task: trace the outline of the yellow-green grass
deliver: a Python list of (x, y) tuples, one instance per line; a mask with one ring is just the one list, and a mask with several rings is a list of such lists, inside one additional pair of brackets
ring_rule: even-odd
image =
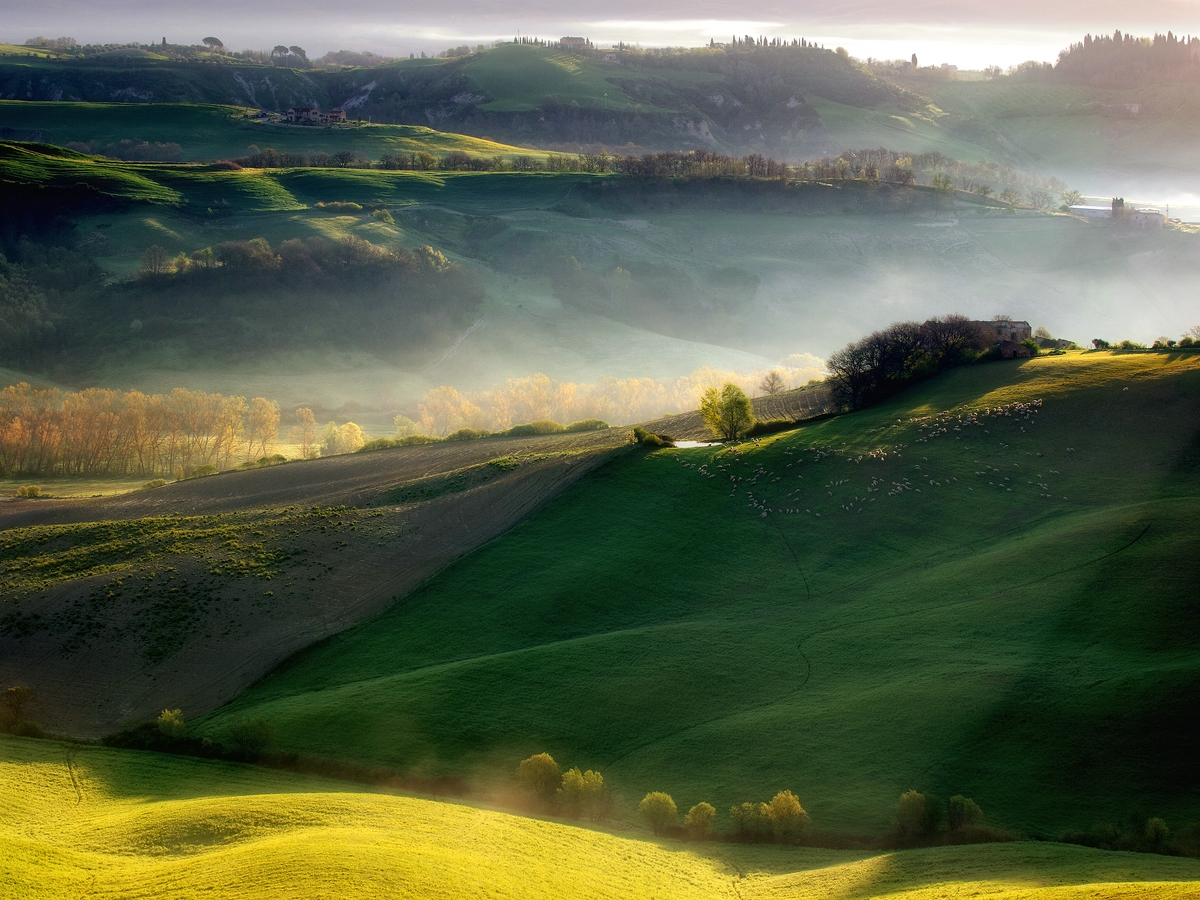
[(50, 58), (56, 55), (54, 51), (46, 48), (7, 44), (0, 43), (0, 56), (10, 56), (44, 58)]
[(482, 107), (490, 111), (507, 112), (529, 111), (540, 107), (547, 96), (552, 95), (565, 106), (574, 102), (581, 106), (602, 106), (607, 101), (614, 110), (636, 102), (637, 98), (628, 96), (605, 77), (620, 72), (620, 68), (554, 48), (512, 45), (496, 48), (486, 53), (471, 57), (462, 70), (491, 97)]
[(44, 141), (62, 146), (76, 141), (103, 146), (127, 140), (180, 145), (185, 160), (202, 161), (246, 156), (249, 145), (296, 153), (356, 151), (375, 161), (383, 154), (425, 151), (436, 154), (459, 151), (474, 155), (510, 157), (526, 154), (540, 159), (545, 154), (485, 139), (411, 125), (353, 124), (321, 127), (274, 124), (251, 118), (253, 111), (242, 107), (207, 104), (166, 103), (158, 104), (51, 102), (0, 100), (0, 124), (20, 132), (40, 132)]
[(149, 479), (149, 476), (140, 478), (120, 477), (98, 478), (59, 476), (18, 476), (0, 478), (0, 497), (14, 496), (19, 488), (33, 486), (39, 488), (42, 496), (54, 498), (75, 498), (105, 496), (124, 493), (142, 488)]
[(182, 206), (201, 214), (207, 209), (235, 211), (288, 211), (330, 200), (389, 205), (435, 202), (467, 207), (476, 212), (544, 206), (558, 201), (579, 181), (615, 176), (553, 175), (541, 173), (427, 172), (344, 169), (248, 169), (232, 171), (211, 165), (122, 162), (84, 155), (49, 145), (0, 141), (0, 183), (19, 188), (68, 192), (73, 199), (105, 197), (124, 202)]
[[(216, 737), (239, 715), (264, 716), (292, 750), (462, 775), (506, 773), (523, 755), (545, 749), (565, 763), (601, 769), (628, 807), (647, 790), (666, 789), (685, 805), (708, 799), (723, 815), (732, 803), (793, 789), (821, 828), (864, 833), (887, 829), (898, 795), (909, 788), (974, 797), (999, 826), (1048, 835), (1137, 814), (1165, 816), (1175, 828), (1199, 819), (1197, 774), (1180, 735), (1200, 692), (1194, 595), (1200, 572), (1200, 358), (1195, 354), (1088, 354), (976, 366), (943, 376), (876, 408), (731, 449), (668, 450), (611, 464), (557, 500), (540, 516), (459, 562), (377, 618), (301, 655), (203, 724)], [(987, 418), (977, 425), (958, 425), (961, 411), (1036, 401), (1040, 412)]]
[(1108, 853), (1061, 845), (1010, 844), (883, 854), (652, 841), (640, 832), (615, 832), (511, 815), (486, 808), (353, 790), (337, 783), (230, 764), (0, 737), (0, 882), (10, 898), (271, 898), (562, 898), (837, 898), (978, 896), (1044, 898), (1197, 896), (1200, 864), (1193, 860)]

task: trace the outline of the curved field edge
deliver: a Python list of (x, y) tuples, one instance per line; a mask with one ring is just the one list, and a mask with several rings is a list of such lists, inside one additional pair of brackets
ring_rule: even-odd
[(1108, 853), (1063, 845), (1010, 844), (873, 854), (855, 852), (658, 841), (420, 798), (344, 790), (329, 782), (237, 765), (0, 737), (0, 876), (12, 898), (120, 897), (239, 898), (443, 897), (550, 898), (562, 897), (827, 898), (988, 896), (1038, 898), (1195, 896), (1200, 886), (1200, 863), (1192, 860)]
[(1168, 355), (1081, 354), (962, 370), (861, 414), (831, 419), (732, 449), (665, 450), (612, 464), (572, 488), (534, 519), (450, 567), (382, 616), (297, 657), (199, 726), (214, 737), (239, 716), (265, 716), (289, 750), (467, 777), (502, 777), (523, 756), (546, 749), (566, 765), (599, 768), (629, 809), (646, 790), (668, 790), (683, 807), (708, 799), (723, 817), (730, 804), (794, 789), (819, 828), (875, 834), (889, 827), (896, 797), (909, 788), (975, 797), (997, 826), (1043, 836), (1123, 819), (1137, 803), (1179, 829), (1196, 819), (1194, 769), (1176, 735), (1200, 687), (1192, 608), (1197, 570), (1200, 360)]
[[(460, 442), (352, 454), (189, 480), (105, 500), (8, 502), (0, 514), (0, 684), (26, 683), (42, 697), (36, 716), (43, 725), (75, 736), (100, 737), (132, 718), (153, 718), (163, 707), (183, 707), (193, 716), (228, 701), (294, 652), (381, 611), (462, 554), (502, 534), (627, 446), (627, 432), (618, 429), (582, 434)], [(408, 496), (406, 487), (460, 472), (465, 465), (484, 469), (486, 477)]]

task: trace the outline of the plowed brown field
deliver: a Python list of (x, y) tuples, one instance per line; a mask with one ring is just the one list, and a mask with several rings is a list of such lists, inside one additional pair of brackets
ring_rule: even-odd
[(89, 738), (178, 706), (190, 718), (224, 703), (295, 651), (374, 615), (445, 565), (521, 522), (570, 485), (628, 445), (628, 431), (615, 429), (595, 433), (446, 443), (342, 456), (191, 480), (107, 499), (75, 501), (15, 500), (0, 503), (0, 684), (25, 683), (38, 693), (36, 719), (49, 728)]

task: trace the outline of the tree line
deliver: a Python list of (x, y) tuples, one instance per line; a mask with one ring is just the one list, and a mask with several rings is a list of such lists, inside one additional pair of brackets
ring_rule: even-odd
[(930, 185), (948, 192), (961, 190), (989, 197), (995, 195), (1010, 205), (1023, 204), (1042, 209), (1052, 207), (1054, 195), (1067, 191), (1067, 185), (1058, 179), (1020, 172), (1010, 165), (985, 162), (971, 163), (950, 158), (936, 151), (918, 154), (881, 147), (853, 150), (792, 164), (756, 153), (736, 157), (705, 150), (649, 152), (639, 156), (612, 154), (602, 147), (597, 153), (489, 156), (453, 151), (437, 156), (427, 151), (384, 153), (374, 162), (359, 152), (348, 151), (300, 153), (250, 147), (250, 153), (233, 161), (236, 165), (254, 168), (370, 168), (393, 171), (490, 171), (615, 174), (636, 178), (742, 179), (746, 178), (812, 182), (840, 180)]
[(272, 455), (277, 440), (280, 417), (276, 403), (260, 397), (251, 399), (177, 388), (168, 395), (92, 388), (74, 392), (34, 388), (25, 382), (0, 390), (0, 473), (51, 475), (127, 475), (183, 477), (256, 461)]
[(988, 328), (957, 314), (920, 323), (908, 322), (896, 323), (848, 345), (831, 355), (827, 363), (836, 400), (852, 409), (859, 409), (900, 391), (913, 382), (974, 359), (995, 344), (995, 334)]

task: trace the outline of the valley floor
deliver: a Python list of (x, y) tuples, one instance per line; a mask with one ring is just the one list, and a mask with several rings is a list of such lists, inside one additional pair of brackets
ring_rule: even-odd
[(244, 766), (0, 736), (0, 883), (9, 898), (306, 898), (619, 898), (843, 898), (847, 900), (985, 896), (993, 898), (1200, 897), (1200, 861), (1097, 851), (1064, 845), (1017, 843), (880, 853), (654, 840), (621, 824), (606, 831), (517, 816), (475, 806), (351, 790), (337, 783)]

